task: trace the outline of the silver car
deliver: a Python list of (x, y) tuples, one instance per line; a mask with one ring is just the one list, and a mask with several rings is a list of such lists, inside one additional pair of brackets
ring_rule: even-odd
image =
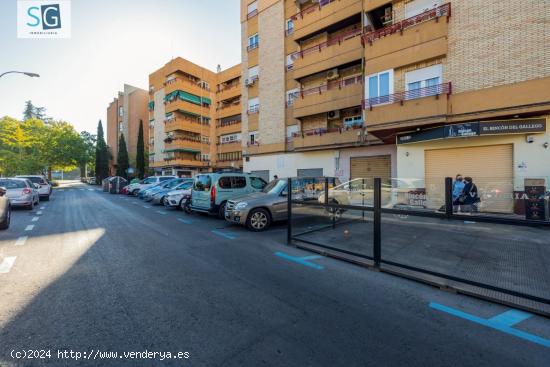
[(154, 205), (166, 205), (169, 193), (175, 190), (190, 190), (193, 184), (193, 179), (179, 179), (171, 181), (167, 185), (152, 195), (152, 200), (151, 200)]
[(39, 202), (39, 193), (37, 184), (33, 184), (30, 180), (21, 178), (6, 178), (4, 179), (0, 179), (0, 187), (4, 187), (6, 190), (6, 196), (9, 200), (12, 207), (24, 207), (32, 211)]
[(270, 182), (262, 191), (250, 194), (228, 201), (225, 210), (225, 219), (230, 222), (246, 226), (249, 230), (256, 231), (264, 231), (275, 221), (287, 220), (287, 181), (283, 179), (278, 179)]
[(16, 176), (16, 178), (28, 179), (29, 180), (34, 184), (39, 185), (38, 189), (39, 195), (41, 200), (46, 201), (48, 201), (50, 196), (52, 192), (52, 186), (47, 180), (44, 176), (36, 175), (27, 175), (23, 176)]

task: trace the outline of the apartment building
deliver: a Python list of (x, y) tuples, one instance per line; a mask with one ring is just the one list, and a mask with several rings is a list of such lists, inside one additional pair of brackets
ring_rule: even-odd
[(234, 86), (240, 84), (240, 65), (223, 71), (214, 72), (179, 57), (172, 60), (149, 76), (149, 100), (148, 104), (149, 116), (149, 165), (157, 173), (191, 177), (197, 173), (210, 171), (215, 168), (227, 168), (240, 169), (242, 165), (240, 138), (240, 88)]
[[(546, 185), (550, 185), (550, 158), (548, 122), (550, 107), (550, 48), (542, 46), (550, 42), (550, 8), (543, 3), (524, 0), (505, 1), (373, 0), (241, 0), (241, 10), (243, 63), (243, 135), (249, 138), (243, 145), (245, 171), (270, 170), (269, 175), (290, 176), (305, 174), (336, 176), (344, 180), (362, 177), (398, 177), (419, 179), (426, 190), (441, 191), (440, 179), (460, 173), (476, 178), (479, 185), (489, 187), (494, 180), (510, 183), (505, 189), (500, 185), (497, 191), (508, 191), (510, 197), (524, 190), (524, 178), (546, 178)], [(517, 210), (511, 199), (506, 211)]]
[(107, 143), (110, 149), (112, 156), (110, 163), (110, 170), (111, 174), (115, 174), (119, 147), (118, 148), (120, 134), (124, 135), (129, 155), (130, 167), (135, 167), (137, 148), (137, 142), (140, 123), (143, 123), (145, 142), (149, 139), (148, 131), (147, 127), (148, 119), (147, 103), (149, 98), (147, 91), (127, 84), (125, 84), (123, 89), (113, 100), (109, 105), (107, 109), (107, 124), (106, 129)]

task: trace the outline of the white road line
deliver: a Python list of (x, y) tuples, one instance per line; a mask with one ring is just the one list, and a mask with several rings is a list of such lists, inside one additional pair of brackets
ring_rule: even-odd
[(11, 269), (14, 264), (17, 257), (15, 256), (11, 257), (5, 257), (1, 263), (0, 264), (0, 274), (2, 274), (9, 273)]
[(47, 207), (43, 206), (39, 208), (41, 209), (42, 210), (43, 210)]
[(38, 215), (42, 215), (43, 212), (41, 211), (37, 211), (36, 214)]
[(94, 191), (94, 189), (88, 189), (88, 191)]
[(85, 189), (78, 189), (81, 191), (85, 191)]
[(34, 222), (38, 221), (40, 218), (41, 217), (36, 216), (38, 217), (33, 217), (31, 221)]
[(150, 206), (144, 205), (143, 207), (147, 209), (152, 208)]
[(167, 213), (162, 211), (158, 211), (156, 212), (162, 215), (166, 215)]
[(26, 242), (28, 238), (28, 236), (22, 236), (18, 238), (15, 244), (15, 246), (23, 246)]
[(35, 226), (33, 225), (28, 225), (25, 229), (25, 231), (31, 231), (33, 230)]

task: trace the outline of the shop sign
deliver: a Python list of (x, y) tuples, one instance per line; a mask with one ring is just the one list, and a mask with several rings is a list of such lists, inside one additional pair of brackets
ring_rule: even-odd
[(475, 122), (470, 123), (465, 123), (445, 126), (445, 137), (448, 138), (469, 137), (474, 136), (478, 136), (480, 131), (479, 130), (479, 123)]
[(409, 191), (406, 196), (408, 203), (409, 206), (423, 207), (423, 208), (427, 207), (427, 195), (425, 190), (423, 189), (416, 189), (418, 190)]
[(480, 135), (495, 134), (516, 134), (529, 133), (546, 132), (546, 119), (542, 118), (539, 119), (513, 120), (491, 121), (480, 122)]

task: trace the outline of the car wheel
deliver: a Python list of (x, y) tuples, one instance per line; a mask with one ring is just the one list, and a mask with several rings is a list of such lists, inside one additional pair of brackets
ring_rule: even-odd
[(162, 197), (160, 201), (160, 205), (165, 206), (166, 202), (165, 204), (165, 197)]
[(267, 210), (260, 208), (256, 209), (253, 209), (250, 213), (247, 219), (246, 225), (248, 229), (252, 231), (259, 232), (268, 229), (271, 224), (271, 215)]
[(0, 230), (4, 230), (9, 228), (11, 219), (11, 210), (9, 207), (7, 213), (6, 217), (2, 223), (0, 223)]
[(34, 200), (25, 208), (28, 210), (32, 211), (34, 209), (35, 205), (35, 201)]
[(225, 214), (226, 202), (224, 202), (220, 204), (218, 211), (218, 218), (223, 219), (225, 219)]
[(50, 197), (50, 195), (46, 195), (48, 196), (43, 197), (44, 202), (45, 201), (49, 201)]
[(131, 193), (132, 196), (137, 196), (138, 192), (138, 190), (133, 190)]

